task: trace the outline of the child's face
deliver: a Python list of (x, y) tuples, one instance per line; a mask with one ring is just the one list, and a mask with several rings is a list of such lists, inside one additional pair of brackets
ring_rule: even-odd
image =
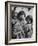
[(23, 19), (23, 22), (25, 18), (24, 15), (20, 15), (21, 20), (22, 18), (21, 22)]

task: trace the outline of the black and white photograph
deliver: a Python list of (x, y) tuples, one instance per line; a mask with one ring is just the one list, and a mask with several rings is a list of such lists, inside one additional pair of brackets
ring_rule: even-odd
[(12, 38), (18, 39), (27, 38), (31, 38), (33, 33), (33, 19), (32, 12), (33, 8), (23, 7), (13, 7), (12, 5), (11, 10), (11, 27), (12, 31), (11, 29), (12, 33)]
[(8, 7), (4, 9), (6, 9), (6, 22), (5, 20), (6, 24), (6, 30), (7, 28), (5, 37), (6, 39), (6, 43), (10, 44), (11, 43), (31, 43), (29, 42), (33, 43), (31, 42), (36, 42), (37, 38), (36, 40), (36, 31), (37, 33), (36, 28), (36, 20), (37, 12), (36, 14), (37, 10), (36, 11), (37, 6), (36, 5), (38, 4), (34, 3), (29, 3), (17, 2), (6, 2), (6, 6), (4, 7)]

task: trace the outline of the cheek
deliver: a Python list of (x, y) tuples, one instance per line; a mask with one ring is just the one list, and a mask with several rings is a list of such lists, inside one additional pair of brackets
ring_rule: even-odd
[(30, 24), (29, 27), (30, 31), (32, 27)]

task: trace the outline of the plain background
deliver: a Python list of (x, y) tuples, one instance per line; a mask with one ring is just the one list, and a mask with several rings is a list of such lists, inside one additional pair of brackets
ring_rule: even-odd
[[(0, 46), (8, 46), (6, 45), (5, 44), (5, 1), (7, 0), (0, 0)], [(30, 44), (24, 44), (12, 45), (7, 45), (10, 46), (38, 46), (38, 43), (30, 43), (32, 44), (28, 43)], [(13, 1), (17, 1), (28, 2), (38, 3), (38, 0), (10, 0)]]

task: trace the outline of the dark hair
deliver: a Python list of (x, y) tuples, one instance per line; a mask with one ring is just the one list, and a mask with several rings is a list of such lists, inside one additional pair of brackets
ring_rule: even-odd
[[(33, 19), (31, 15), (29, 15), (26, 18), (27, 23), (29, 23), (29, 21), (30, 21), (31, 24), (33, 22)], [(28, 20), (30, 20), (28, 21)]]
[(23, 15), (26, 16), (24, 12), (25, 11), (21, 11), (17, 14), (17, 18), (21, 21), (20, 15), (21, 16)]

